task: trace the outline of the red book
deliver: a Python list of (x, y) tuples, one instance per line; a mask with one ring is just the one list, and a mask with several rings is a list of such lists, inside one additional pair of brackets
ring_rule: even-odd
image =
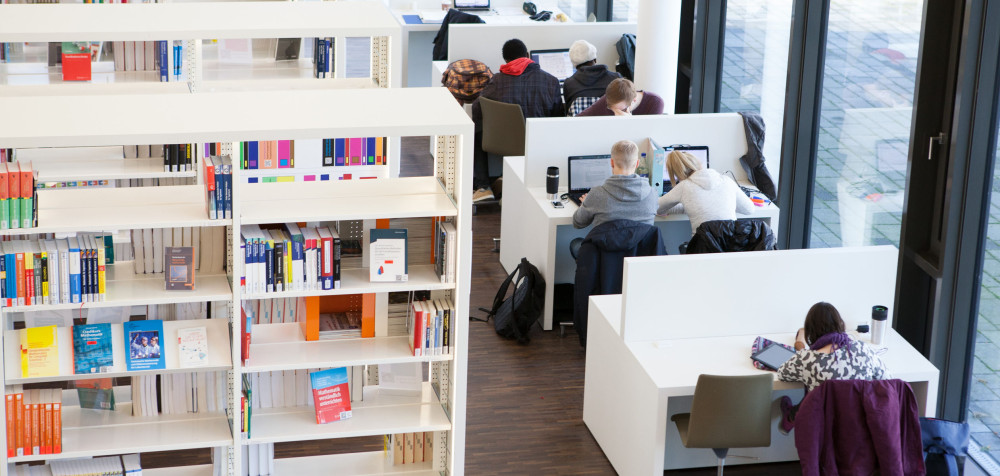
[(310, 377), (313, 394), (317, 425), (346, 419), (352, 416), (347, 370), (344, 366), (310, 373)]
[(423, 334), (425, 326), (424, 321), (425, 318), (422, 306), (418, 304), (420, 302), (414, 302), (411, 306), (414, 321), (410, 331), (412, 334), (411, 348), (414, 356), (422, 356), (424, 338)]
[(52, 424), (52, 453), (55, 454), (61, 453), (61, 440), (62, 436), (61, 415), (61, 397), (60, 392), (57, 391), (56, 396), (56, 400), (53, 401)]
[(244, 309), (241, 308), (241, 312), (242, 318), (241, 322), (242, 334), (242, 351), (241, 353), (244, 365), (248, 364), (249, 354), (249, 349), (251, 341), (251, 323)]
[(6, 428), (7, 454), (8, 458), (15, 457), (16, 455), (16, 429), (15, 431), (16, 413), (14, 407), (14, 394), (5, 394), (6, 414)]
[(203, 158), (204, 168), (204, 178), (207, 189), (206, 203), (209, 216), (210, 219), (217, 219), (217, 210), (215, 202), (215, 192), (216, 188), (215, 183), (215, 167), (210, 158)]
[(24, 260), (26, 255), (22, 252), (15, 254), (16, 267), (17, 291), (18, 302), (17, 305), (27, 305), (26, 297), (27, 295), (25, 264)]

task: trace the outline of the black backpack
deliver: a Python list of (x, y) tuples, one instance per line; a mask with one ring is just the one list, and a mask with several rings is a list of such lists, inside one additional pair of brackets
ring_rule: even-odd
[[(516, 338), (520, 344), (527, 344), (530, 340), (528, 333), (531, 327), (540, 318), (544, 306), (545, 284), (544, 279), (535, 266), (528, 262), (524, 257), (517, 267), (504, 281), (500, 286), (494, 300), (492, 308), (486, 319), (493, 318), (496, 332), (506, 338)], [(508, 289), (513, 282), (514, 289), (508, 298)]]
[(616, 44), (616, 48), (619, 56), (618, 64), (615, 70), (625, 78), (630, 80), (634, 80), (635, 53), (636, 45), (636, 36), (633, 34), (623, 34)]

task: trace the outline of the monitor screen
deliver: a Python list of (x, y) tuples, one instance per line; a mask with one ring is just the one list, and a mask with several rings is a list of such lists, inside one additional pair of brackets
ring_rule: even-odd
[(575, 157), (570, 157), (569, 162), (569, 186), (571, 191), (578, 190), (586, 190), (603, 184), (606, 178), (612, 175), (610, 159), (610, 155), (597, 155), (599, 156)]
[(490, 4), (490, 0), (454, 0), (454, 7), (459, 9), (464, 8), (489, 8)]
[(531, 60), (538, 63), (541, 69), (556, 77), (559, 81), (563, 81), (573, 75), (575, 71), (569, 55), (569, 49), (563, 49), (559, 50), (540, 50), (530, 51)]

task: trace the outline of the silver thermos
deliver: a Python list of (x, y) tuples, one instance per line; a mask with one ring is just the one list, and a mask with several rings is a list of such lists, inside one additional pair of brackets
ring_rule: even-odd
[(872, 307), (872, 311), (871, 343), (874, 345), (883, 345), (886, 331), (888, 309), (886, 306), (876, 305)]
[(559, 168), (557, 167), (551, 166), (547, 168), (546, 181), (546, 185), (547, 199), (550, 201), (554, 201), (558, 200), (559, 174)]

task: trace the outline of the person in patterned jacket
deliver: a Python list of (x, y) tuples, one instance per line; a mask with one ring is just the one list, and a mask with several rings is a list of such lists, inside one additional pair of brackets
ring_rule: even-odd
[[(850, 338), (845, 330), (845, 324), (836, 308), (829, 303), (819, 302), (812, 306), (807, 313), (803, 327), (797, 333), (795, 345), (796, 355), (781, 365), (777, 372), (779, 380), (789, 382), (800, 382), (804, 384), (807, 392), (814, 389), (827, 380), (882, 380), (891, 378), (886, 366), (874, 351), (864, 343)], [(794, 428), (794, 418), (797, 408), (788, 396), (783, 396), (780, 403), (782, 414), (779, 430), (785, 435)]]
[[(479, 96), (505, 103), (520, 105), (525, 118), (565, 116), (559, 82), (554, 76), (540, 69), (539, 65), (531, 60), (526, 46), (520, 39), (510, 39), (503, 45), (502, 52), (505, 63), (482, 90)], [(476, 131), (475, 135), (474, 186), (476, 190), (472, 201), (492, 199), (493, 195), (489, 188), (488, 166), (486, 153), (481, 150), (482, 124), (482, 113), (478, 98), (472, 105), (472, 113)]]

